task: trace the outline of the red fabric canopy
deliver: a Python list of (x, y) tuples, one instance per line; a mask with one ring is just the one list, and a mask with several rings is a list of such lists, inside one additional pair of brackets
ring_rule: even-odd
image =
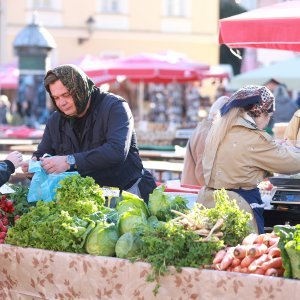
[(10, 63), (12, 64), (8, 64), (0, 66), (0, 89), (15, 89), (18, 87), (19, 71), (17, 68), (17, 67), (16, 63)]
[[(113, 59), (102, 59), (98, 57), (93, 55), (88, 54), (83, 56), (76, 60), (73, 60), (71, 63), (78, 66), (79, 67), (92, 79), (96, 86), (98, 86), (105, 83), (110, 83), (115, 81), (117, 76), (107, 74), (106, 70), (108, 66), (109, 62)], [(99, 72), (95, 72), (95, 70), (99, 70)]]
[(232, 48), (263, 48), (287, 50), (296, 51), (300, 52), (300, 1), (288, 1), (264, 7), (223, 19), (219, 21), (219, 44), (225, 44)]
[(166, 56), (158, 54), (139, 54), (132, 56), (108, 61), (106, 64), (101, 64), (95, 65), (95, 70), (89, 70), (88, 74), (90, 77), (104, 75), (121, 76), (125, 76), (129, 79), (134, 81), (153, 82), (184, 81), (189, 81), (198, 80), (198, 72), (206, 70), (209, 70), (209, 65), (194, 62), (182, 59), (182, 58), (171, 59)]

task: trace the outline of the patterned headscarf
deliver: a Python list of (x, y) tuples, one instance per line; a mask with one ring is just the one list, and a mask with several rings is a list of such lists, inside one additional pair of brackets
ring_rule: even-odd
[(68, 64), (62, 65), (57, 67), (52, 70), (49, 70), (46, 75), (44, 81), (45, 88), (49, 94), (51, 98), (56, 109), (62, 113), (66, 117), (71, 118), (66, 115), (58, 109), (52, 96), (50, 91), (49, 86), (46, 82), (47, 77), (51, 74), (54, 74), (62, 83), (66, 87), (73, 98), (76, 106), (78, 115), (82, 113), (86, 108), (88, 102), (90, 98), (93, 88), (95, 85), (93, 81), (79, 68), (75, 65)]
[(269, 113), (274, 111), (275, 107), (274, 96), (271, 92), (267, 87), (263, 86), (248, 85), (240, 89), (231, 96), (229, 100), (221, 109), (221, 114), (222, 116), (229, 112), (232, 108), (236, 107), (251, 108), (247, 110), (248, 114), (253, 117), (257, 117), (264, 113)]

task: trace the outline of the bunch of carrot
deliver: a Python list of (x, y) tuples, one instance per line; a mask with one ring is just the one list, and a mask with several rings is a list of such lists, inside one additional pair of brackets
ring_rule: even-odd
[(279, 237), (271, 233), (260, 234), (260, 235), (253, 233), (244, 238), (241, 245), (237, 245), (236, 247), (228, 247), (219, 251), (216, 255), (213, 261), (213, 268), (217, 270), (222, 270), (226, 271), (266, 275), (271, 276), (282, 276), (284, 271), (282, 263), (281, 252), (278, 247)]

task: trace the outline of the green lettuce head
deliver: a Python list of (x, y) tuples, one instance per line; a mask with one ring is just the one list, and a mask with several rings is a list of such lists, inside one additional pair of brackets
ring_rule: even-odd
[(87, 253), (94, 255), (105, 256), (115, 256), (115, 246), (119, 237), (119, 233), (117, 227), (113, 223), (109, 224), (102, 221), (103, 222), (98, 222), (96, 226), (87, 237), (86, 245), (85, 246)]

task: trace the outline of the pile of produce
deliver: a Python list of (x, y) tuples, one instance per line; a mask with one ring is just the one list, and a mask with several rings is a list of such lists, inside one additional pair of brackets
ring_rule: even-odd
[(4, 244), (7, 234), (8, 228), (14, 225), (16, 220), (20, 219), (20, 216), (29, 211), (29, 207), (33, 206), (35, 204), (29, 204), (27, 201), (28, 187), (20, 185), (21, 184), (15, 185), (11, 184), (10, 187), (15, 191), (14, 193), (0, 196), (0, 236), (0, 244)]
[(6, 236), (6, 243), (20, 246), (105, 256), (112, 256), (151, 263), (152, 271), (147, 279), (151, 281), (156, 280), (155, 294), (159, 286), (160, 276), (169, 273), (169, 267), (174, 266), (178, 271), (183, 267), (205, 268), (226, 271), (259, 274), (275, 276), (285, 276), (299, 279), (300, 226), (277, 226), (272, 234), (257, 235), (249, 224), (252, 215), (240, 209), (235, 200), (230, 199), (225, 189), (214, 191), (215, 208), (208, 208), (196, 203), (192, 209), (188, 209), (187, 200), (180, 196), (171, 195), (164, 192), (164, 186), (157, 187), (150, 196), (148, 205), (136, 195), (126, 192), (115, 199), (116, 208), (106, 207), (102, 190), (91, 177), (82, 178), (79, 174), (62, 179), (52, 202), (39, 201), (32, 207), (23, 203), (27, 192), (20, 190), (12, 196), (14, 208), (9, 209), (10, 205), (5, 198), (0, 202), (1, 212), (9, 213), (11, 218), (16, 213), (22, 216), (2, 230), (4, 223), (0, 224), (0, 238), (3, 231)]
[(241, 244), (234, 247), (228, 247), (219, 251), (213, 261), (213, 269), (234, 272), (248, 273), (272, 276), (282, 276), (284, 271), (282, 263), (281, 252), (278, 247), (279, 237), (270, 233), (257, 235), (257, 234), (253, 233), (244, 238)]
[(274, 228), (274, 233), (281, 238), (280, 239), (278, 245), (281, 251), (282, 260), (284, 269), (285, 269), (284, 273), (284, 277), (291, 278), (295, 278), (300, 279), (300, 224), (295, 226), (283, 225), (276, 225)]
[[(159, 287), (159, 276), (163, 275), (169, 272), (168, 267), (173, 265), (178, 271), (182, 267), (210, 268), (212, 264), (214, 255), (228, 244), (240, 243), (246, 235), (250, 234), (251, 230), (248, 223), (252, 215), (240, 210), (235, 200), (230, 200), (226, 192), (223, 188), (215, 193), (216, 207), (208, 209), (197, 203), (192, 210), (186, 210), (185, 213), (171, 210), (171, 212), (178, 216), (166, 222), (153, 222), (151, 226), (147, 226), (137, 229), (137, 234), (141, 242), (141, 248), (138, 252), (135, 258), (144, 261), (149, 262), (152, 266), (153, 272), (148, 278), (148, 280), (156, 280)], [(161, 217), (160, 213), (157, 217)]]
[(100, 188), (91, 177), (83, 178), (78, 175), (74, 176), (69, 176), (61, 182), (61, 187), (57, 188), (56, 199), (51, 202), (46, 202), (38, 201), (36, 205), (30, 209), (28, 213), (22, 215), (20, 219), (16, 221), (15, 225), (8, 230), (7, 234), (6, 243), (26, 247), (32, 247), (59, 251), (80, 252), (84, 252), (83, 247), (86, 238), (91, 229), (95, 227), (95, 222), (89, 216), (104, 207), (104, 199)]

